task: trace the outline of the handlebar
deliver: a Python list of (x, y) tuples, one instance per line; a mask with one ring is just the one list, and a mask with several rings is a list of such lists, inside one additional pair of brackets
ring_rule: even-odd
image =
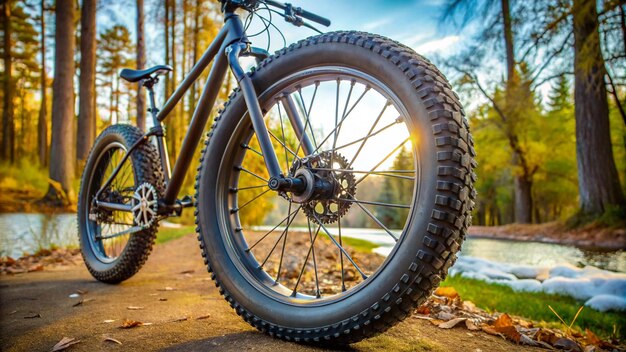
[(328, 27), (332, 22), (328, 19), (305, 10), (299, 7), (295, 7), (288, 3), (282, 3), (277, 1), (271, 0), (263, 0), (267, 5), (279, 8), (279, 9), (284, 10), (287, 14), (292, 13), (292, 15), (298, 16)]

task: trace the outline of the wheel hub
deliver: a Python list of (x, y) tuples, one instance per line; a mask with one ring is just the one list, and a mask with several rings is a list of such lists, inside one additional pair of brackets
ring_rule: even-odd
[(302, 204), (302, 208), (309, 219), (314, 222), (328, 224), (336, 222), (339, 218), (346, 214), (352, 203), (346, 199), (352, 199), (356, 192), (356, 182), (354, 176), (350, 171), (349, 162), (343, 156), (336, 152), (323, 152), (316, 155), (303, 158), (295, 161), (289, 173), (294, 177), (303, 179), (307, 187), (301, 192), (292, 194), (292, 201)]

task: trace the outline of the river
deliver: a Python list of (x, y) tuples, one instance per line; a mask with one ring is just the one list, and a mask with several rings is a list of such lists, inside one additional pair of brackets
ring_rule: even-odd
[[(590, 250), (560, 244), (477, 238), (468, 238), (462, 246), (462, 255), (481, 258), (496, 262), (549, 267), (560, 264), (567, 263), (580, 267), (591, 265), (602, 269), (620, 272), (626, 272), (626, 254), (625, 250), (611, 251), (602, 251)], [(26, 253), (32, 254), (41, 248), (49, 248), (53, 246), (74, 246), (78, 244), (75, 214), (59, 214), (53, 215), (12, 213), (10, 214), (0, 214), (0, 256), (9, 256), (17, 258)], [(342, 236), (363, 239), (379, 245), (375, 250), (378, 254), (387, 255), (394, 242), (388, 234), (375, 229), (365, 229), (343, 228)], [(328, 229), (333, 235), (337, 234), (337, 228), (329, 227)], [(307, 230), (304, 228), (295, 228), (294, 230)]]

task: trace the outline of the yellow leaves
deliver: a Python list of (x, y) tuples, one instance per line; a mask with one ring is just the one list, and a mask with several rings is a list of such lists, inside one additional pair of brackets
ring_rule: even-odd
[(438, 287), (435, 292), (434, 294), (438, 296), (446, 297), (452, 299), (459, 297), (459, 296), (458, 292), (454, 289), (454, 287), (449, 286), (447, 287)]

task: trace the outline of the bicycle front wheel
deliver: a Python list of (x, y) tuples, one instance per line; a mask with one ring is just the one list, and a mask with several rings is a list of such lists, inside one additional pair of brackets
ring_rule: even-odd
[(298, 193), (277, 193), (269, 189), (264, 160), (241, 93), (236, 90), (216, 120), (203, 153), (197, 183), (197, 222), (202, 252), (220, 290), (232, 307), (249, 323), (264, 332), (287, 340), (350, 343), (383, 331), (406, 317), (432, 293), (452, 265), (470, 223), (474, 197), (473, 148), (463, 111), (445, 78), (431, 63), (404, 46), (379, 36), (354, 32), (339, 32), (306, 39), (265, 60), (251, 75), (284, 176), (300, 177), (317, 186)]

